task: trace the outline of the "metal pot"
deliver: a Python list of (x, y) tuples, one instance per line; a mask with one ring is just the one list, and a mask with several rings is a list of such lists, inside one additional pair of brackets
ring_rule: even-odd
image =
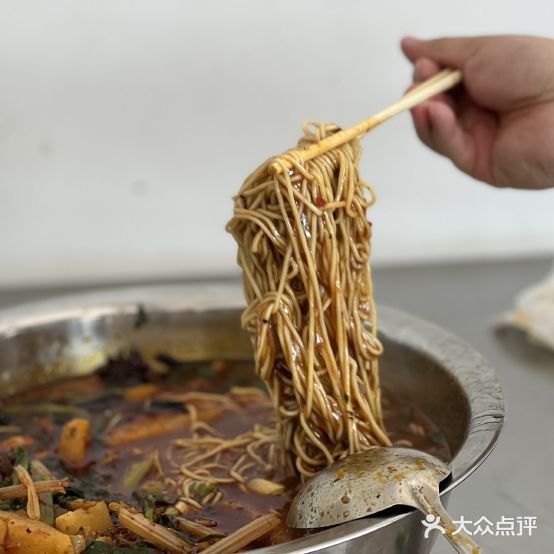
[[(69, 375), (87, 374), (104, 362), (108, 356), (126, 349), (136, 349), (147, 359), (160, 352), (191, 360), (218, 357), (241, 359), (251, 355), (250, 340), (240, 328), (239, 318), (244, 303), (238, 283), (205, 284), (116, 289), (60, 298), (0, 311), (0, 399), (17, 391)], [(450, 492), (481, 464), (496, 444), (503, 424), (504, 410), (501, 390), (493, 371), (482, 357), (468, 345), (446, 331), (407, 314), (387, 307), (379, 307), (379, 327), (385, 350), (380, 366), (382, 384), (403, 395), (426, 412), (443, 431), (455, 455), (452, 464), (452, 477), (442, 493), (444, 502)], [(317, 552), (322, 553), (423, 554), (430, 551), (434, 537), (425, 540), (421, 514), (409, 510), (400, 510), (348, 523), (284, 544), (256, 551), (276, 554)]]

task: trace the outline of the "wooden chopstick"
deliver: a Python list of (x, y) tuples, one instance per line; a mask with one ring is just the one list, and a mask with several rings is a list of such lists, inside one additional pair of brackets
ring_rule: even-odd
[[(453, 87), (461, 82), (462, 75), (460, 70), (444, 69), (429, 79), (416, 86), (398, 101), (369, 118), (347, 129), (338, 132), (322, 140), (303, 149), (296, 150), (303, 162), (310, 160), (356, 138), (362, 137), (371, 130), (401, 112), (407, 110), (432, 97)], [(271, 171), (275, 174), (280, 173), (284, 166), (289, 169), (293, 166), (288, 160), (281, 160), (271, 164)]]
[(421, 89), (432, 85), (438, 81), (442, 81), (445, 77), (453, 73), (454, 72), (459, 71), (459, 78), (461, 82), (461, 71), (446, 68), (437, 72), (436, 74), (426, 80), (419, 83), (411, 88), (406, 93), (403, 98)]

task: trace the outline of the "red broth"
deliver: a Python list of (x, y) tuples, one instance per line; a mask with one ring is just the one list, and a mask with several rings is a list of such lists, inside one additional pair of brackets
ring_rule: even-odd
[[(214, 526), (214, 535), (229, 534), (270, 510), (276, 510), (285, 517), (286, 509), (298, 486), (296, 481), (274, 473), (271, 480), (284, 482), (285, 494), (275, 496), (258, 494), (243, 490), (236, 484), (218, 485), (223, 497), (219, 503), (198, 509), (189, 507), (182, 513), (174, 508), (180, 492), (171, 482), (179, 471), (172, 464), (171, 442), (190, 435), (189, 429), (181, 428), (114, 446), (105, 439), (115, 430), (132, 423), (142, 430), (156, 421), (174, 420), (184, 413), (183, 404), (160, 401), (156, 398), (192, 391), (224, 393), (232, 386), (263, 386), (252, 381), (252, 361), (229, 361), (218, 360), (202, 363), (182, 363), (165, 356), (160, 357), (155, 372), (137, 354), (110, 361), (91, 376), (69, 379), (23, 392), (5, 401), (0, 411), (0, 437), (0, 487), (11, 484), (11, 474), (16, 456), (40, 460), (56, 478), (69, 477), (71, 485), (66, 494), (54, 497), (55, 510), (59, 514), (85, 500), (117, 501), (133, 507), (154, 521), (170, 526), (190, 542), (199, 541), (174, 524), (180, 517)], [(436, 425), (417, 407), (408, 405), (385, 390), (383, 394), (383, 409), (386, 428), (393, 443), (407, 441), (413, 446), (446, 460), (450, 460), (451, 454), (445, 438)], [(76, 470), (60, 462), (58, 446), (64, 423), (76, 417), (88, 419), (92, 426), (92, 442), (87, 450), (85, 463)], [(208, 423), (218, 435), (233, 437), (251, 428), (253, 422), (270, 424), (274, 419), (271, 403), (245, 404), (240, 411), (223, 413)], [(131, 548), (135, 551), (154, 552), (159, 551), (118, 527), (89, 543), (87, 551), (99, 552), (97, 542), (102, 542), (102, 552), (110, 552), (109, 548)], [(150, 456), (157, 452), (158, 469), (145, 476), (131, 489), (124, 484), (132, 465)], [(282, 525), (248, 547), (250, 548), (283, 542), (301, 535)], [(0, 510), (24, 508), (24, 500), (5, 502), (0, 501)], [(152, 384), (149, 395), (144, 384)], [(200, 551), (209, 541), (196, 546)]]

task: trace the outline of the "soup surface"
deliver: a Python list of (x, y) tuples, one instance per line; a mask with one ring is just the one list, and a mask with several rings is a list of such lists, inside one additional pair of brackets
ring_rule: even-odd
[[(15, 469), (17, 465), (25, 467), (34, 481), (68, 478), (63, 492), (39, 494), (41, 520), (70, 534), (83, 534), (87, 552), (149, 552), (172, 551), (146, 533), (138, 532), (119, 515), (122, 508), (137, 516), (170, 529), (172, 534), (192, 545), (192, 551), (201, 551), (257, 518), (274, 510), (284, 522), (287, 507), (300, 483), (281, 474), (277, 465), (268, 463), (277, 435), (264, 438), (275, 426), (274, 410), (262, 384), (254, 380), (252, 360), (234, 361), (180, 362), (164, 355), (148, 366), (136, 353), (110, 361), (90, 376), (64, 380), (24, 392), (5, 400), (0, 409), (0, 510), (9, 513), (28, 511), (26, 496), (4, 498), (1, 491), (22, 481)], [(383, 397), (385, 426), (393, 443), (412, 446), (448, 460), (451, 455), (444, 436), (422, 411), (384, 390)], [(77, 510), (79, 515), (100, 502), (104, 501), (110, 518), (101, 525), (71, 529), (63, 527), (64, 514)], [(246, 545), (245, 549), (283, 542), (301, 535), (281, 523)], [(223, 439), (235, 439), (246, 436), (260, 437), (253, 451), (245, 454), (252, 442), (237, 440), (233, 448), (220, 448)], [(210, 476), (217, 476), (221, 482), (213, 482)]]

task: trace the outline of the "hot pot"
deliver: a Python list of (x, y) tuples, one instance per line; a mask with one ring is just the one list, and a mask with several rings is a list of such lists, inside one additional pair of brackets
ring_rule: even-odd
[[(116, 289), (54, 299), (0, 311), (0, 399), (25, 388), (65, 377), (90, 373), (110, 356), (131, 349), (140, 352), (146, 359), (162, 352), (183, 360), (200, 360), (213, 357), (240, 359), (253, 356), (249, 338), (240, 327), (240, 315), (244, 302), (239, 284), (235, 282)], [(383, 385), (405, 396), (429, 415), (444, 433), (454, 454), (451, 479), (447, 482), (442, 493), (442, 501), (484, 461), (496, 444), (503, 424), (504, 410), (501, 389), (493, 371), (473, 348), (445, 330), (395, 309), (383, 306), (378, 309), (380, 333), (385, 349), (380, 366)], [(275, 554), (316, 552), (321, 553), (424, 554), (430, 551), (434, 536), (425, 540), (421, 514), (408, 509), (393, 511), (327, 529), (294, 541), (256, 551)]]

